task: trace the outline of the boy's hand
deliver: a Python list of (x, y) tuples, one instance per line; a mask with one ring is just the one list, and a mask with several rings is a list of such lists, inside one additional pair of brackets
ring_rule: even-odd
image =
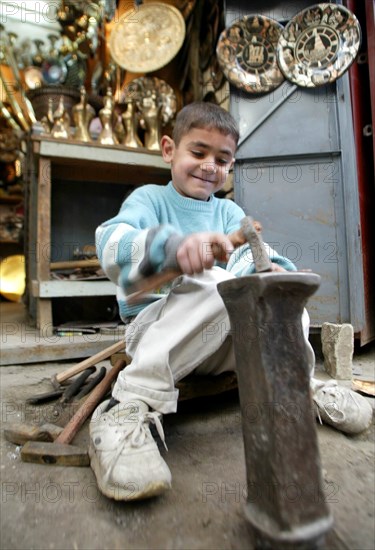
[(272, 262), (271, 264), (272, 268), (272, 272), (286, 272), (287, 270), (281, 266), (277, 264)]
[(205, 269), (209, 269), (214, 265), (215, 259), (226, 262), (230, 253), (235, 249), (228, 237), (222, 233), (212, 232), (201, 233), (194, 233), (185, 238), (177, 249), (177, 262), (182, 272), (190, 275), (201, 272)]

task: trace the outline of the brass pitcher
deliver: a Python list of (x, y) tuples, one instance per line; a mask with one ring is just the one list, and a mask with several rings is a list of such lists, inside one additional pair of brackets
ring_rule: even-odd
[(95, 115), (95, 111), (92, 106), (87, 103), (87, 95), (86, 90), (83, 85), (80, 89), (81, 98), (79, 103), (72, 108), (73, 119), (76, 128), (76, 132), (74, 138), (76, 140), (86, 142), (91, 142), (92, 140), (89, 130), (89, 126), (92, 120)]
[(124, 138), (122, 142), (126, 147), (135, 148), (144, 147), (137, 133), (138, 122), (136, 108), (134, 100), (131, 98), (126, 100), (127, 105), (127, 109), (122, 115), (122, 119), (125, 132)]
[(102, 124), (102, 129), (99, 135), (98, 139), (98, 143), (105, 145), (117, 145), (118, 141), (112, 126), (114, 106), (114, 101), (111, 88), (108, 88), (106, 95), (104, 99), (104, 107), (100, 110), (99, 115), (100, 120)]

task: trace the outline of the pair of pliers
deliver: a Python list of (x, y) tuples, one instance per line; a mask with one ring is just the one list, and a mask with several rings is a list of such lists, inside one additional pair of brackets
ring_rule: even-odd
[(97, 375), (90, 380), (85, 384), (90, 375), (96, 371), (96, 367), (90, 367), (84, 371), (66, 388), (60, 388), (56, 390), (36, 395), (25, 400), (27, 404), (41, 404), (60, 398), (60, 402), (63, 406), (74, 398), (78, 400), (89, 393), (104, 377), (106, 372), (106, 368), (102, 367)]

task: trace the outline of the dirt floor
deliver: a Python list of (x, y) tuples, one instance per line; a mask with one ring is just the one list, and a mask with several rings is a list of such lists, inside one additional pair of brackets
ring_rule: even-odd
[[(30, 464), (21, 461), (19, 447), (6, 441), (1, 431), (1, 549), (253, 549), (252, 535), (244, 514), (246, 499), (245, 466), (238, 396), (235, 390), (219, 396), (180, 403), (178, 414), (164, 417), (164, 428), (169, 452), (162, 451), (173, 474), (173, 489), (164, 495), (145, 502), (125, 503), (111, 501), (98, 492), (94, 476), (89, 467), (78, 468)], [(330, 427), (317, 424), (324, 483), (324, 497), (334, 516), (334, 527), (325, 539), (323, 549), (375, 549), (374, 493), (374, 426), (360, 435), (348, 437)], [(64, 423), (66, 419), (53, 417), (52, 405), (34, 407), (25, 404), (25, 398), (50, 388), (49, 377), (67, 368), (72, 362), (30, 364), (0, 367), (2, 410), (2, 429), (12, 423), (28, 420), (36, 424), (46, 420)], [(356, 353), (353, 367), (355, 376), (374, 380), (375, 371), (375, 347), (371, 346)], [(88, 445), (88, 430), (86, 424), (73, 442), (78, 445)], [(318, 364), (318, 377), (326, 377), (321, 360)], [(368, 398), (373, 405), (374, 399)]]

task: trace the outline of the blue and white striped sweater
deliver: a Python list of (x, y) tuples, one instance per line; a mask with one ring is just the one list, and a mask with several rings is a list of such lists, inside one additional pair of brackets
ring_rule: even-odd
[[(245, 215), (242, 209), (232, 201), (211, 196), (207, 202), (184, 197), (177, 192), (170, 181), (166, 186), (149, 184), (138, 188), (129, 195), (122, 205), (118, 214), (98, 227), (96, 231), (96, 242), (98, 257), (106, 274), (117, 286), (117, 296), (121, 316), (124, 320), (135, 315), (151, 302), (160, 298), (162, 294), (147, 295), (142, 303), (132, 306), (126, 305), (126, 290), (129, 286), (153, 273), (161, 271), (175, 260), (176, 247), (183, 237), (194, 232), (214, 231), (228, 234), (240, 228), (240, 221)], [(250, 249), (246, 244), (234, 251), (228, 263), (225, 267), (237, 276), (250, 274), (255, 270)], [(268, 251), (272, 261), (281, 265), (288, 270), (297, 269), (291, 262), (268, 247)]]

